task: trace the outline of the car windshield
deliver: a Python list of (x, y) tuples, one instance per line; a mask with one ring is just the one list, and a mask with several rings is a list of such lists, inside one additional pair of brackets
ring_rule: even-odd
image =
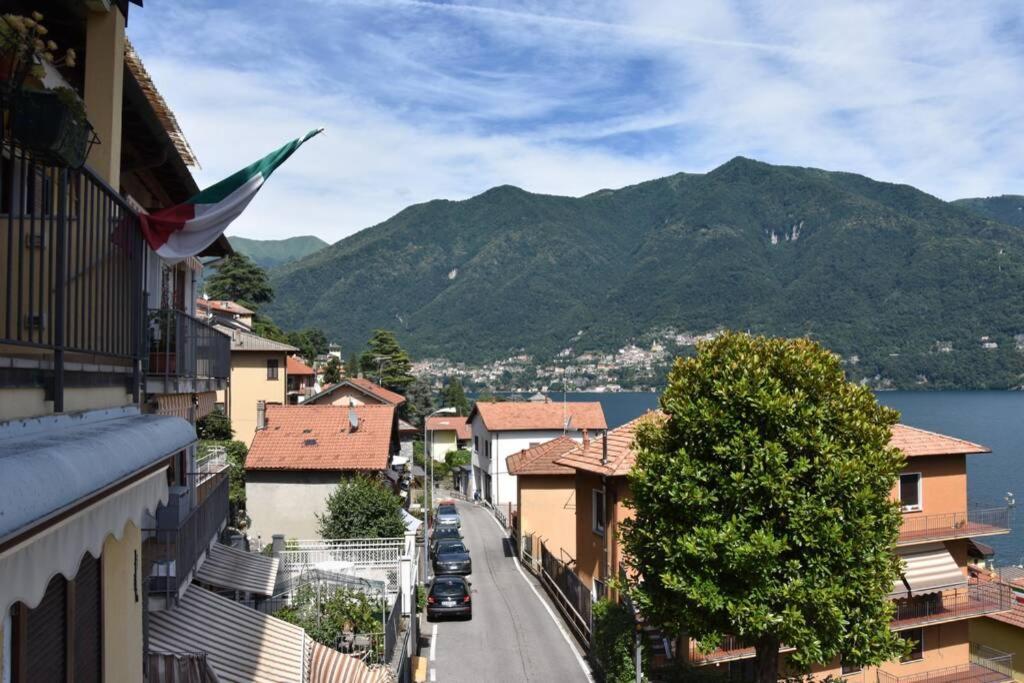
[(438, 551), (439, 554), (456, 553), (464, 553), (468, 552), (463, 543), (456, 541), (450, 541), (439, 544)]
[(438, 515), (457, 515), (457, 509), (453, 506), (442, 506), (438, 508)]
[(438, 580), (434, 582), (432, 589), (432, 594), (436, 596), (462, 596), (465, 592), (465, 587), (463, 582), (458, 580)]

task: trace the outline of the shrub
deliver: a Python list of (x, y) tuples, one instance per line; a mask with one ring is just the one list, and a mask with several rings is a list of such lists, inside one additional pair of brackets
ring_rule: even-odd
[(326, 539), (365, 538), (383, 538), (404, 536), (405, 525), (401, 512), (401, 499), (380, 481), (365, 475), (358, 475), (350, 478), (343, 478), (327, 499), (325, 514), (317, 515), (320, 535)]

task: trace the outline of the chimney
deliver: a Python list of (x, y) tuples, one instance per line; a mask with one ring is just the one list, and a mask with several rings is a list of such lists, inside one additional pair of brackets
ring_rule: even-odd
[(260, 399), (257, 403), (257, 410), (256, 427), (257, 431), (266, 429), (266, 401)]
[(602, 465), (607, 465), (608, 460), (607, 429), (603, 430), (602, 443)]
[(590, 441), (588, 429), (584, 428), (582, 431), (582, 444), (584, 449), (588, 449)]

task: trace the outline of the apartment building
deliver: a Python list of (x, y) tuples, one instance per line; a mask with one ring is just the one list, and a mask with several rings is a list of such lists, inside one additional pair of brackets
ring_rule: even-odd
[(447, 452), (468, 448), (472, 438), (472, 432), (467, 417), (459, 416), (438, 415), (425, 418), (425, 430), (427, 435), (431, 456), (435, 461), (444, 461)]
[[(1010, 532), (1010, 507), (979, 508), (969, 505), (967, 494), (967, 456), (989, 452), (978, 444), (900, 424), (893, 428), (892, 444), (906, 455), (907, 463), (892, 494), (900, 503), (904, 519), (896, 549), (905, 569), (888, 597), (895, 602), (896, 615), (891, 627), (915, 645), (908, 658), (863, 671), (843, 666), (841, 662), (824, 663), (814, 671), (815, 677), (839, 676), (852, 681), (891, 683), (927, 683), (953, 680), (966, 683), (992, 683), (1013, 678), (1012, 657), (969, 640), (969, 624), (974, 620), (1011, 611), (1010, 588), (1000, 582), (979, 580), (968, 569), (971, 539)], [(634, 514), (625, 504), (631, 494), (626, 476), (635, 463), (633, 440), (637, 424), (646, 419), (660, 419), (650, 413), (568, 452), (553, 463), (575, 469), (575, 514), (576, 555), (570, 569), (594, 599), (617, 596), (607, 588), (608, 580), (623, 571), (624, 556), (619, 541), (619, 524)], [(656, 637), (651, 641), (659, 657), (684, 658), (694, 664), (728, 668), (738, 681), (751, 676), (754, 651), (731, 638), (715, 652), (702, 653), (691, 643)], [(553, 536), (557, 518), (520, 509), (524, 519), (530, 517), (535, 535)]]

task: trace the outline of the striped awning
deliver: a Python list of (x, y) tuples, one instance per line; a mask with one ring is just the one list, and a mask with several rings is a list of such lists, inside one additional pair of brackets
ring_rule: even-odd
[(898, 554), (904, 565), (901, 579), (895, 582), (892, 597), (905, 597), (924, 594), (966, 586), (968, 582), (963, 572), (942, 542), (913, 547)]
[(175, 653), (202, 652), (221, 683), (280, 683), (284, 681), (303, 682), (304, 652), (307, 640), (302, 628), (244, 606), (193, 584), (188, 588), (177, 606), (167, 610), (149, 612), (149, 647), (152, 652)]
[(362, 661), (350, 655), (339, 652), (314, 642), (311, 649), (310, 662), (310, 674), (309, 683), (384, 683), (390, 680), (388, 668), (380, 666), (369, 667)]
[(277, 577), (279, 560), (216, 543), (210, 549), (207, 557), (195, 573), (195, 578), (200, 582), (221, 588), (236, 590), (267, 596), (273, 595)]

